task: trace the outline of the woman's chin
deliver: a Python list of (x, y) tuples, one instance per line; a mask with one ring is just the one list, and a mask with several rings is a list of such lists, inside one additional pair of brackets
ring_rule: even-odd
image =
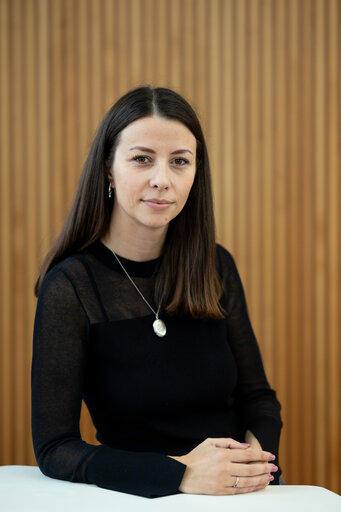
[(153, 218), (149, 219), (145, 219), (142, 223), (146, 228), (154, 229), (159, 230), (157, 229), (163, 230), (167, 229), (170, 221), (171, 221), (171, 217), (165, 217), (157, 219)]

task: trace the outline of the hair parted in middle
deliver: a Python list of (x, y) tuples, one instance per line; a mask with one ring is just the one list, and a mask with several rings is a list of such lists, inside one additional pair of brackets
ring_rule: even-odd
[(145, 86), (131, 90), (119, 99), (109, 110), (99, 126), (85, 163), (73, 203), (60, 235), (44, 260), (35, 288), (37, 295), (45, 274), (56, 264), (73, 253), (82, 251), (93, 242), (102, 238), (108, 232), (114, 199), (108, 199), (108, 171), (113, 165), (116, 148), (120, 140), (120, 134), (129, 124), (143, 117), (157, 116), (181, 122), (191, 131), (196, 140), (196, 175), (186, 203), (180, 214), (170, 222), (163, 248), (155, 283), (155, 302), (160, 302), (169, 314), (188, 314), (195, 318), (205, 317), (218, 318), (223, 317), (219, 302), (222, 291), (216, 269), (215, 223), (214, 217), (210, 169), (207, 148), (198, 117), (188, 102), (177, 93), (167, 88), (156, 88)]

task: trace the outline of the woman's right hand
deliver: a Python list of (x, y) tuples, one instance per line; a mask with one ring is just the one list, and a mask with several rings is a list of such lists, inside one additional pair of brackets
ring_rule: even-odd
[(274, 477), (270, 474), (279, 469), (270, 462), (275, 460), (275, 456), (259, 449), (252, 448), (247, 444), (236, 441), (230, 438), (208, 438), (186, 455), (178, 457), (172, 457), (187, 466), (179, 490), (184, 493), (214, 495), (227, 495), (251, 492), (266, 487)]

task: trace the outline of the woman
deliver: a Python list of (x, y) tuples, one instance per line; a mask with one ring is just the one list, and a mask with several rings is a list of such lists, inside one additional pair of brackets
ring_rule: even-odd
[[(92, 144), (71, 210), (59, 238), (44, 261), (36, 286), (39, 293), (35, 323), (32, 374), (32, 425), (35, 454), (42, 472), (51, 477), (77, 482), (93, 483), (105, 488), (150, 497), (166, 495), (177, 492), (220, 495), (250, 492), (278, 482), (279, 469), (273, 462), (277, 456), (281, 425), (280, 406), (266, 379), (256, 341), (248, 317), (241, 283), (232, 256), (215, 242), (209, 163), (205, 141), (196, 114), (184, 99), (170, 89), (142, 87), (125, 94), (107, 113)], [(91, 446), (80, 439), (79, 418), (82, 398), (87, 403), (101, 446)]]

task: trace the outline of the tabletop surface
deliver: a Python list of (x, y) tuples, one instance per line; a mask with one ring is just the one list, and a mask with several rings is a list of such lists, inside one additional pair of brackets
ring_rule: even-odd
[(0, 466), (0, 512), (66, 512), (78, 510), (82, 512), (145, 512), (149, 511), (168, 512), (223, 512), (260, 512), (269, 511), (280, 512), (284, 511), (297, 512), (341, 512), (341, 496), (321, 487), (311, 486), (270, 486), (263, 490), (251, 493), (231, 496), (211, 496), (180, 494), (159, 498), (149, 499), (104, 489), (92, 485), (73, 483), (52, 479), (43, 475), (37, 467), (29, 466)]

